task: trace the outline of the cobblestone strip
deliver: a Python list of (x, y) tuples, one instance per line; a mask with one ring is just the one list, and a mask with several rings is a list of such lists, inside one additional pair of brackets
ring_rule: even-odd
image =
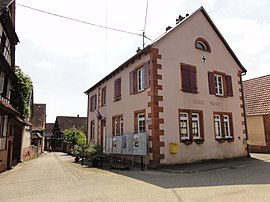
[(74, 178), (79, 181), (81, 180), (81, 177), (73, 170), (59, 158), (57, 154), (54, 153), (54, 156), (61, 166), (69, 172), (72, 176)]

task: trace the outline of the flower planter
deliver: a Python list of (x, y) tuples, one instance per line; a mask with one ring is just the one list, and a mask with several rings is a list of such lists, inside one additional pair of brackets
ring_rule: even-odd
[(197, 139), (199, 140), (195, 140), (196, 144), (203, 144), (204, 141), (201, 139)]

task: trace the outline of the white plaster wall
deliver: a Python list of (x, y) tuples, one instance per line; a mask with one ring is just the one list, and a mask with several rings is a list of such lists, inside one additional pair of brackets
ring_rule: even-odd
[(31, 144), (31, 135), (30, 131), (29, 126), (25, 126), (23, 131), (22, 140), (22, 144), (21, 142), (22, 148), (21, 146), (22, 150), (30, 146)]
[[(147, 120), (149, 111), (148, 105), (149, 100), (150, 102), (150, 98), (146, 93), (151, 90), (148, 88), (142, 92), (134, 95), (130, 95), (129, 86), (129, 72), (141, 66), (150, 59), (148, 54), (147, 56), (142, 56), (140, 60), (135, 60), (133, 64), (129, 64), (128, 68), (125, 68), (124, 70), (117, 74), (90, 93), (88, 97), (88, 101), (90, 104), (90, 97), (97, 93), (98, 96), (98, 90), (101, 94), (101, 89), (106, 86), (106, 106), (100, 107), (99, 103), (99, 111), (102, 117), (106, 118), (106, 135), (112, 135), (112, 117), (116, 115), (123, 114), (123, 122), (124, 126), (123, 127), (124, 133), (134, 132), (134, 111), (146, 109), (145, 114)], [(121, 100), (114, 102), (114, 81), (121, 76)], [(88, 137), (90, 134), (90, 126), (91, 120), (95, 120), (95, 140), (97, 140), (98, 128), (98, 122), (94, 113), (90, 111), (90, 107), (88, 107), (88, 113), (89, 117), (88, 122), (89, 127), (88, 128)], [(145, 127), (148, 129), (148, 126)], [(101, 96), (100, 99), (101, 102)]]
[[(239, 78), (237, 74), (240, 69), (218, 36), (207, 21), (201, 12), (192, 16), (179, 27), (173, 30), (161, 41), (155, 44), (155, 47), (158, 48), (162, 58), (159, 62), (162, 66), (162, 70), (158, 70), (162, 76), (162, 80), (158, 82), (164, 87), (160, 93), (164, 100), (161, 104), (164, 108), (164, 113), (161, 113), (161, 118), (164, 118), (164, 124), (160, 126), (165, 132), (164, 138), (165, 142), (165, 148), (163, 148), (165, 155), (165, 160), (161, 161), (164, 164), (178, 163), (195, 161), (203, 159), (223, 158), (241, 156), (246, 155), (245, 148), (246, 147), (243, 143), (244, 136), (242, 123), (243, 119), (241, 116), (242, 110), (240, 106)], [(186, 109), (203, 110), (204, 129), (205, 141), (203, 144), (199, 145), (194, 142), (190, 145), (180, 143), (179, 130), (178, 109)], [(214, 134), (213, 111), (224, 112), (232, 112), (235, 141), (231, 143), (227, 142), (223, 143), (216, 142)], [(208, 79), (208, 71), (220, 71), (232, 76), (233, 88), (234, 97), (222, 98), (209, 94)], [(198, 94), (185, 93), (181, 91), (181, 84), (180, 63), (184, 63), (196, 66), (197, 72)], [(195, 40), (200, 37), (206, 39), (211, 47), (211, 53), (195, 49)], [(176, 142), (180, 145), (180, 151), (176, 154), (170, 154), (169, 149), (169, 143)], [(201, 56), (206, 56), (206, 62), (202, 62)], [(213, 102), (219, 104), (216, 106), (212, 105)]]

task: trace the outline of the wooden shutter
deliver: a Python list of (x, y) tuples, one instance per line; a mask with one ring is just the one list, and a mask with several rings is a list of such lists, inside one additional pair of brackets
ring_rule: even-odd
[(144, 64), (144, 86), (145, 90), (147, 87), (148, 89), (150, 85), (149, 76), (150, 76), (149, 73), (150, 75), (149, 68), (149, 62), (148, 62)]
[(97, 108), (97, 95), (95, 93), (94, 98), (94, 110), (98, 109)]
[(90, 99), (90, 111), (93, 111), (93, 96), (91, 96)]
[(189, 68), (185, 66), (181, 66), (181, 74), (182, 86), (182, 90), (185, 92), (190, 92), (190, 73)]
[(232, 83), (232, 79), (230, 75), (226, 75), (225, 78), (227, 90), (227, 96), (232, 97), (233, 97), (233, 92)]
[(215, 89), (214, 74), (213, 72), (208, 72), (208, 80), (209, 90), (209, 94), (216, 94)]
[(119, 100), (121, 97), (121, 78), (119, 78), (115, 80), (114, 85), (114, 98), (115, 100)]
[(190, 75), (189, 74), (190, 78), (190, 85), (189, 83), (190, 87), (190, 92), (195, 93), (197, 93), (197, 78), (196, 71), (196, 67), (189, 67)]
[(138, 113), (134, 113), (134, 131), (135, 133), (138, 132)]
[(130, 94), (134, 94), (135, 93), (134, 84), (134, 71), (130, 71), (132, 72), (129, 72), (129, 84)]
[(112, 135), (116, 135), (115, 132), (115, 122), (117, 117), (113, 117), (112, 120)]

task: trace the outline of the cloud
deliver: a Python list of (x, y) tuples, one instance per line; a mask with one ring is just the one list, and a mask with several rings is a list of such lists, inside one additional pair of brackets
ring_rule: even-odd
[(49, 61), (41, 61), (37, 63), (36, 62), (36, 66), (42, 69), (49, 70), (51, 71), (52, 70), (55, 68), (55, 64)]
[(216, 0), (203, 0), (202, 3), (203, 6), (208, 10), (213, 10), (216, 4)]

